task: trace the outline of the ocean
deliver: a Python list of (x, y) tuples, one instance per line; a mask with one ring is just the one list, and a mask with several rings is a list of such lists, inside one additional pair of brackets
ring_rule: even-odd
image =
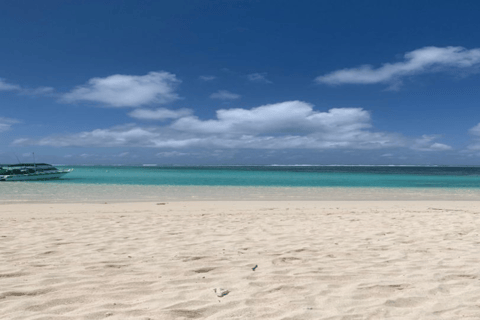
[(18, 202), (67, 201), (77, 202), (94, 201), (158, 201), (189, 200), (321, 200), (376, 200), (380, 199), (401, 200), (447, 199), (454, 200), (480, 200), (480, 167), (414, 166), (178, 166), (65, 166), (75, 170), (58, 180), (27, 182), (0, 182), (0, 203)]
[(480, 188), (480, 167), (390, 166), (200, 166), (196, 167), (162, 166), (74, 166), (74, 171), (68, 174), (59, 180), (37, 182), (37, 183), (86, 184), (148, 185), (195, 186), (246, 186), (283, 187), (368, 187), (391, 188)]

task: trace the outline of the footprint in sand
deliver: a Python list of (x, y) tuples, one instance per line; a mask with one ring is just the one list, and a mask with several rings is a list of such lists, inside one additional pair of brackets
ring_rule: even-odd
[(206, 267), (207, 268), (202, 268), (194, 270), (192, 270), (196, 273), (207, 273), (215, 269), (216, 268), (212, 268)]
[(417, 306), (421, 304), (427, 300), (426, 298), (420, 297), (409, 297), (407, 298), (401, 298), (394, 300), (387, 300), (385, 303), (386, 306), (402, 308), (409, 308)]

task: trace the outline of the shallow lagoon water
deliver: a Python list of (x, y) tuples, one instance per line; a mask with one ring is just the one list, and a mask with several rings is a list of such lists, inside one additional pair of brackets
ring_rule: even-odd
[(480, 200), (480, 168), (474, 167), (378, 167), (316, 166), (300, 167), (296, 166), (180, 167), (135, 167), (107, 166), (90, 167), (74, 167), (75, 170), (59, 180), (31, 182), (0, 182), (0, 203), (49, 202), (106, 202), (137, 201), (236, 200), (406, 200)]
[(197, 186), (252, 186), (275, 187), (368, 187), (391, 188), (480, 188), (480, 167), (398, 167), (376, 166), (367, 167), (355, 166), (235, 166), (189, 167), (102, 167), (73, 167), (75, 170), (67, 175), (60, 181), (38, 183), (93, 184), (144, 185)]

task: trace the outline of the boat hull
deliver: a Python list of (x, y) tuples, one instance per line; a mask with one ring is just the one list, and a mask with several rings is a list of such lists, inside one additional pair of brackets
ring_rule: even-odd
[(57, 179), (61, 177), (70, 172), (71, 171), (66, 171), (66, 172), (44, 173), (25, 174), (15, 175), (8, 175), (0, 176), (0, 181), (25, 181), (42, 180), (46, 180)]

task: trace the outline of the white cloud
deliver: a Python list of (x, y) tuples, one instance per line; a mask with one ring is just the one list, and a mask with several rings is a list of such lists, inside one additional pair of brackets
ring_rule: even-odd
[(33, 96), (50, 95), (54, 93), (54, 89), (50, 87), (40, 87), (32, 89), (28, 88), (23, 88), (22, 86), (14, 84), (7, 83), (4, 79), (0, 78), (0, 91), (15, 91), (21, 94)]
[(164, 108), (159, 108), (155, 110), (145, 109), (136, 109), (127, 114), (131, 117), (139, 119), (152, 120), (156, 120), (175, 119), (190, 115), (194, 112), (189, 109), (172, 110)]
[(355, 68), (338, 70), (333, 72), (316, 78), (316, 82), (334, 85), (345, 84), (361, 84), (390, 83), (393, 89), (398, 88), (402, 77), (423, 73), (436, 72), (444, 71), (449, 68), (464, 69), (480, 66), (480, 48), (472, 49), (468, 50), (462, 47), (449, 47), (425, 47), (409, 52), (404, 55), (404, 61), (400, 62), (383, 64), (381, 67), (375, 69), (370, 65), (365, 65)]
[(394, 155), (391, 153), (385, 153), (387, 154), (382, 154), (381, 157), (391, 157)]
[(33, 89), (24, 88), (19, 91), (23, 94), (33, 96), (45, 96), (52, 95), (55, 93), (55, 89), (51, 87), (40, 87)]
[(266, 78), (266, 73), (255, 73), (247, 75), (248, 80), (252, 82), (262, 83), (271, 84), (272, 82)]
[(217, 111), (217, 119), (211, 120), (200, 120), (193, 116), (181, 118), (172, 124), (171, 128), (184, 132), (188, 132), (198, 137), (208, 136), (211, 145), (227, 148), (279, 149), (286, 148), (313, 148), (318, 149), (341, 148), (361, 148), (368, 149), (403, 145), (403, 140), (399, 135), (377, 132), (372, 132), (366, 129), (371, 128), (369, 112), (358, 108), (331, 109), (327, 112), (315, 112), (310, 104), (299, 101), (290, 101), (276, 104), (262, 106), (251, 109), (225, 109)]
[(172, 124), (172, 128), (182, 131), (201, 133), (257, 134), (262, 133), (278, 134), (279, 133), (287, 134), (320, 132), (324, 133), (329, 131), (342, 132), (352, 131), (370, 127), (370, 116), (368, 112), (364, 110), (355, 108), (332, 109), (327, 112), (315, 112), (310, 104), (299, 101), (288, 101), (288, 102), (266, 105), (251, 109), (243, 109), (239, 108), (231, 109), (221, 109), (217, 111), (217, 119), (213, 120), (201, 120), (193, 116), (181, 118)]
[(238, 94), (232, 93), (226, 90), (220, 90), (210, 95), (210, 98), (214, 99), (225, 100), (232, 100), (239, 99), (241, 96)]
[(470, 129), (469, 132), (471, 135), (475, 136), (480, 137), (480, 123)]
[[(311, 104), (300, 101), (288, 101), (280, 103), (265, 105), (250, 109), (236, 108), (218, 110), (214, 119), (202, 120), (188, 112), (183, 115), (179, 115), (169, 109), (163, 109), (159, 114), (169, 114), (169, 110), (180, 117), (171, 123), (162, 125), (143, 127), (132, 124), (60, 136), (52, 136), (39, 139), (18, 139), (13, 142), (14, 145), (34, 145), (64, 147), (141, 147), (171, 149), (192, 148), (206, 150), (267, 149), (273, 150), (292, 149), (382, 149), (406, 147), (421, 151), (441, 151), (450, 150), (451, 146), (435, 142), (440, 136), (434, 135), (425, 135), (414, 140), (405, 138), (400, 134), (376, 131), (372, 129), (370, 112), (359, 108), (334, 108), (327, 111), (316, 111)], [(182, 156), (182, 151), (165, 150), (157, 155), (164, 157)]]
[(79, 156), (85, 159), (86, 158), (93, 157), (96, 155), (92, 154), (82, 153), (84, 154), (80, 154)]
[(203, 75), (205, 76), (199, 76), (199, 79), (205, 81), (212, 81), (216, 79), (216, 76), (209, 76)]
[(290, 101), (281, 103), (262, 106), (251, 109), (226, 109), (218, 110), (216, 119), (201, 120), (193, 116), (185, 116), (168, 125), (151, 127), (139, 127), (132, 125), (107, 129), (101, 129), (58, 137), (47, 137), (39, 140), (29, 139), (15, 140), (14, 145), (27, 145), (31, 144), (55, 146), (101, 146), (110, 147), (127, 146), (165, 148), (188, 148), (186, 147), (213, 149), (241, 149), (245, 148), (256, 149), (326, 149), (339, 148), (368, 149), (398, 147), (406, 145), (406, 139), (398, 134), (372, 131), (370, 115), (367, 111), (357, 108), (332, 109), (327, 112), (314, 111), (310, 104), (299, 101)]
[(156, 154), (156, 156), (161, 157), (174, 157), (190, 155), (190, 153), (181, 152), (175, 151), (168, 151), (164, 152), (161, 152)]
[(415, 150), (422, 151), (445, 151), (450, 150), (453, 148), (451, 146), (433, 141), (441, 137), (440, 135), (422, 135), (422, 137), (414, 140), (414, 144), (410, 148)]
[(438, 143), (434, 143), (430, 146), (430, 150), (433, 151), (442, 151), (451, 150), (452, 148), (451, 146), (444, 144)]
[(13, 145), (29, 145), (33, 144), (41, 146), (47, 146), (62, 147), (73, 146), (84, 147), (86, 146), (99, 147), (134, 146), (149, 146), (148, 141), (157, 135), (148, 130), (150, 129), (136, 127), (129, 125), (105, 129), (98, 129), (87, 132), (82, 132), (74, 134), (61, 136), (53, 136), (44, 138), (37, 140), (25, 139), (25, 138), (14, 140)]
[(92, 78), (85, 85), (77, 87), (71, 91), (63, 95), (61, 101), (68, 102), (89, 101), (115, 107), (136, 107), (156, 103), (166, 103), (180, 98), (174, 91), (176, 87), (180, 82), (175, 75), (165, 72), (151, 72), (144, 76), (122, 75), (114, 75), (103, 78)]
[(2, 132), (10, 130), (12, 125), (19, 123), (20, 123), (20, 121), (15, 119), (3, 117), (0, 117), (0, 132)]
[(21, 90), (21, 87), (17, 85), (7, 83), (4, 79), (0, 78), (0, 91), (8, 91)]
[(26, 138), (17, 138), (19, 139), (15, 139), (12, 144), (15, 145), (38, 145), (39, 140), (35, 140)]
[(467, 146), (467, 150), (464, 151), (466, 152), (475, 151), (479, 151), (480, 149), (480, 123), (470, 129), (469, 130), (470, 135), (474, 138), (473, 139), (471, 143)]

